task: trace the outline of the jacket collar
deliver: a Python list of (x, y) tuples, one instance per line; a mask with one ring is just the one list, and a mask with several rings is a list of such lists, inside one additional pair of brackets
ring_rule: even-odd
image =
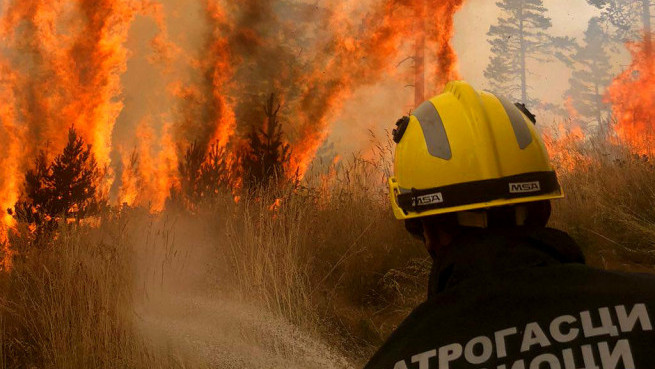
[(585, 263), (583, 253), (572, 238), (564, 232), (554, 229), (539, 227), (513, 227), (493, 229), (469, 229), (453, 241), (449, 248), (440, 259), (434, 262), (430, 279), (428, 296), (433, 297), (464, 280), (472, 277), (529, 267), (535, 267), (567, 263)]

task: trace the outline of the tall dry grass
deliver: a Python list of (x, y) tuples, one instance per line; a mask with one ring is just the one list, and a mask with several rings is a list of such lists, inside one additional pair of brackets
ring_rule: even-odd
[[(332, 178), (332, 182), (317, 193), (290, 193), (276, 196), (285, 199), (282, 207), (274, 213), (267, 208), (277, 197), (269, 193), (258, 194), (255, 201), (246, 202), (229, 222), (229, 248), (235, 267), (224, 269), (236, 271), (240, 291), (297, 323), (309, 323), (354, 358), (367, 357), (412, 309), (424, 299), (430, 263), (422, 246), (408, 236), (401, 223), (392, 218), (381, 179), (388, 175), (385, 165), (355, 159)], [(582, 247), (590, 265), (598, 268), (645, 272), (655, 272), (655, 162), (645, 157), (632, 155), (626, 148), (603, 142), (584, 142), (562, 148), (555, 161), (567, 198), (555, 202), (550, 226), (569, 232)]]
[(105, 214), (100, 227), (61, 225), (61, 230), (53, 241), (27, 245), (26, 240), (19, 238), (13, 240), (13, 246), (24, 252), (16, 261), (10, 274), (2, 276), (0, 305), (1, 341), (0, 368), (185, 368), (191, 365), (175, 353), (154, 350), (146, 339), (138, 334), (134, 324), (135, 270), (133, 262), (134, 250), (130, 240), (127, 220), (121, 214)]
[[(377, 163), (355, 159), (330, 175), (310, 179), (305, 188), (272, 191), (262, 190), (244, 198), (237, 204), (221, 204), (220, 209), (230, 209), (231, 217), (215, 227), (218, 254), (224, 256), (222, 266), (217, 268), (242, 296), (288, 319), (298, 326), (327, 338), (333, 344), (353, 358), (367, 357), (398, 324), (399, 320), (424, 298), (429, 264), (427, 255), (421, 244), (408, 237), (402, 223), (395, 220), (388, 210), (386, 191), (383, 186), (384, 174)], [(271, 207), (279, 198), (281, 203), (280, 207)]]
[[(353, 158), (306, 181), (302, 188), (263, 189), (245, 196), (236, 204), (228, 193), (200, 205), (195, 213), (166, 213), (154, 216), (137, 209), (103, 217), (100, 226), (68, 226), (48, 248), (30, 250), (2, 280), (2, 357), (4, 367), (85, 368), (191, 367), (204, 361), (188, 359), (179, 347), (154, 344), (139, 326), (142, 303), (157, 306), (166, 300), (155, 296), (202, 294), (208, 299), (240, 302), (234, 306), (247, 306), (288, 322), (310, 337), (318, 337), (357, 365), (362, 363), (411, 310), (425, 298), (430, 261), (421, 244), (411, 238), (389, 212), (384, 181), (390, 170), (381, 147), (372, 159)], [(586, 145), (567, 147), (568, 162), (557, 162), (567, 199), (556, 202), (551, 225), (568, 231), (580, 243), (593, 267), (652, 272), (654, 263), (655, 207), (655, 169), (651, 161), (611, 145)], [(259, 339), (255, 330), (244, 339), (290, 357), (296, 356), (294, 340), (276, 336)], [(280, 347), (275, 341), (289, 341)]]
[(576, 165), (570, 169), (563, 168), (559, 171), (562, 184), (567, 198), (555, 203), (552, 225), (567, 231), (574, 237), (583, 248), (590, 264), (602, 268), (652, 272), (655, 265), (655, 163), (652, 158), (633, 154), (624, 147), (603, 143), (592, 143), (570, 147), (568, 154), (578, 159)]

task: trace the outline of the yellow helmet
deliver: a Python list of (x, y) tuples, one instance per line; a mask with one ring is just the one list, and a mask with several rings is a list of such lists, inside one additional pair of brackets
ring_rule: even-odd
[(563, 197), (556, 174), (550, 164), (545, 146), (534, 126), (534, 117), (521, 105), (515, 105), (505, 98), (485, 92), (478, 92), (465, 82), (457, 81), (448, 84), (443, 93), (423, 103), (411, 115), (400, 120), (393, 139), (397, 142), (394, 164), (395, 175), (389, 179), (391, 204), (396, 219), (407, 219), (559, 198)]

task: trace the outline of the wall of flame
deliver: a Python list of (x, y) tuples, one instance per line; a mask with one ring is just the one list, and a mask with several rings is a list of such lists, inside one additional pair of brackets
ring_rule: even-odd
[[(174, 0), (64, 0), (60, 1), (8, 0), (0, 8), (0, 135), (1, 145), (0, 209), (10, 209), (20, 196), (24, 174), (40, 150), (52, 157), (64, 147), (69, 127), (74, 126), (92, 147), (97, 162), (107, 172), (99, 188), (116, 202), (150, 207), (154, 211), (162, 210), (171, 188), (177, 185), (177, 160), (184, 148), (194, 141), (208, 148), (213, 142), (232, 151), (238, 148), (261, 107), (261, 97), (275, 90), (284, 105), (284, 123), (293, 152), (288, 171), (304, 175), (344, 106), (344, 102), (363, 88), (382, 82), (390, 75), (397, 75), (398, 56), (411, 50), (416, 9), (425, 4), (440, 22), (428, 22), (428, 52), (436, 61), (428, 72), (432, 94), (448, 80), (458, 77), (455, 53), (450, 43), (453, 35), (453, 17), (464, 1), (411, 0), (329, 1), (322, 8), (303, 1), (246, 0), (237, 2), (217, 0), (178, 1)], [(5, 229), (14, 223), (6, 211), (1, 218)]]
[[(218, 0), (63, 0), (59, 1), (6, 0), (0, 10), (0, 166), (0, 206), (4, 230), (13, 226), (13, 218), (3, 211), (20, 199), (24, 175), (36, 153), (42, 150), (52, 157), (64, 147), (68, 128), (74, 126), (92, 147), (96, 160), (107, 173), (99, 187), (116, 203), (148, 207), (155, 212), (163, 209), (171, 188), (178, 186), (177, 161), (184, 149), (194, 142), (208, 148), (215, 143), (233, 153), (244, 144), (244, 136), (261, 115), (261, 105), (266, 95), (275, 90), (284, 106), (282, 119), (293, 151), (288, 170), (303, 177), (334, 126), (344, 114), (357, 117), (356, 105), (384, 108), (372, 98), (410, 81), (397, 63), (413, 53), (417, 14), (425, 14), (428, 95), (438, 93), (446, 81), (459, 78), (457, 55), (453, 49), (454, 17), (465, 0), (408, 0), (324, 1), (319, 7), (307, 1), (253, 0), (236, 1)], [(650, 152), (654, 104), (652, 56), (645, 39), (628, 45), (633, 55), (633, 64), (615, 80), (608, 93), (617, 120), (616, 135), (642, 153)], [(399, 101), (399, 109), (408, 110), (410, 101)], [(360, 117), (364, 124), (376, 124), (367, 116)], [(399, 94), (389, 94), (389, 100), (397, 101)]]

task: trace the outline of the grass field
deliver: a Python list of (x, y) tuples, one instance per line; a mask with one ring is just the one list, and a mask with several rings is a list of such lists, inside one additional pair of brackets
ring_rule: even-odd
[[(390, 213), (383, 184), (389, 163), (352, 159), (327, 177), (318, 176), (301, 189), (261, 191), (236, 202), (227, 194), (203, 203), (195, 214), (169, 211), (154, 216), (143, 209), (123, 209), (104, 214), (96, 225), (64, 226), (56, 239), (41, 245), (27, 247), (20, 238), (13, 240), (15, 248), (23, 251), (11, 272), (0, 277), (1, 368), (184, 368), (229, 367), (347, 368), (360, 366), (402, 319), (425, 297), (430, 261), (420, 243), (410, 238)], [(608, 145), (593, 146), (570, 148), (566, 156), (577, 165), (555, 157), (567, 198), (556, 203), (551, 225), (568, 231), (581, 244), (591, 265), (602, 268), (651, 272), (655, 263), (655, 172), (654, 163)], [(279, 207), (270, 207), (280, 198)]]

